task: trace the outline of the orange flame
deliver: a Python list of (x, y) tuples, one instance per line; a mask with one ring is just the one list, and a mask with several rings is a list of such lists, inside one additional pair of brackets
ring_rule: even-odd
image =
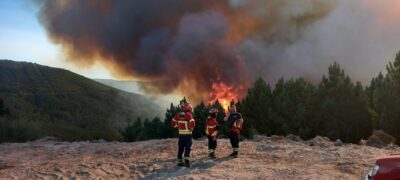
[(227, 109), (233, 99), (236, 102), (238, 99), (238, 94), (235, 89), (231, 86), (226, 85), (223, 81), (217, 83), (215, 82), (212, 83), (212, 92), (210, 92), (209, 96), (208, 103), (211, 104), (218, 100), (221, 105), (226, 113)]

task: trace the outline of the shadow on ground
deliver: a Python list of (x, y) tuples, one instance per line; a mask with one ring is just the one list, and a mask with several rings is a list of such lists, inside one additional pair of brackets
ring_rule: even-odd
[[(183, 176), (189, 174), (194, 171), (201, 170), (207, 170), (225, 161), (232, 159), (231, 157), (226, 157), (220, 158), (213, 160), (206, 157), (207, 158), (203, 158), (193, 161), (191, 167), (192, 168), (180, 167), (175, 164), (171, 166), (161, 169), (158, 170), (152, 174), (146, 176), (142, 179), (162, 179), (166, 178)], [(167, 161), (172, 161), (170, 160), (164, 160)]]

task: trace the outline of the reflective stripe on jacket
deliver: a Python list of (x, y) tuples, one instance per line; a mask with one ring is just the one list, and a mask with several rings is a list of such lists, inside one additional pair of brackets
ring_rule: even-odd
[(195, 126), (195, 121), (192, 116), (191, 113), (187, 112), (181, 112), (177, 113), (171, 122), (173, 127), (178, 129), (178, 134), (181, 135), (192, 135), (192, 132)]

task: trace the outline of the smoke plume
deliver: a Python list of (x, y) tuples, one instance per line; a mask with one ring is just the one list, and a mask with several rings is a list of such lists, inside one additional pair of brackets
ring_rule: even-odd
[[(400, 36), (390, 37), (397, 34), (399, 25), (394, 24), (385, 30), (379, 30), (391, 22), (395, 23), (399, 14), (394, 7), (400, 7), (398, 0), (389, 8), (386, 3), (369, 0), (352, 1), (338, 0), (187, 0), (124, 0), (37, 0), (36, 3), (40, 9), (38, 16), (53, 42), (61, 45), (70, 62), (87, 67), (98, 61), (106, 65), (115, 75), (144, 81), (143, 87), (147, 92), (162, 93), (180, 92), (194, 101), (205, 100), (214, 100), (220, 98), (239, 98), (243, 96), (253, 79), (260, 76), (272, 82), (281, 76), (290, 77), (303, 76), (311, 80), (319, 79), (321, 74), (326, 70), (328, 65), (336, 61), (353, 70), (351, 73), (359, 80), (372, 77), (370, 73), (377, 73), (377, 67), (383, 69), (384, 65), (374, 62), (384, 60), (394, 54), (393, 49), (398, 48)], [(384, 8), (394, 11), (383, 15), (379, 8)], [(228, 90), (225, 94), (215, 92), (222, 89)]]

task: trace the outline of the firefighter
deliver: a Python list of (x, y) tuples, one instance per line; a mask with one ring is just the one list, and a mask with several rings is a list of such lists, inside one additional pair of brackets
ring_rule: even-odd
[(224, 120), (225, 121), (227, 122), (230, 129), (230, 141), (233, 151), (231, 155), (230, 153), (230, 156), (236, 158), (238, 157), (239, 149), (239, 134), (243, 127), (243, 119), (240, 113), (237, 112), (234, 104), (231, 104), (228, 108), (228, 112)]
[(208, 148), (209, 156), (211, 159), (215, 159), (215, 151), (217, 144), (218, 127), (218, 123), (216, 118), (218, 113), (218, 109), (214, 108), (211, 108), (209, 111), (209, 115), (207, 119), (206, 124), (205, 132), (208, 138)]
[[(178, 162), (178, 166), (181, 166), (190, 167), (190, 154), (192, 143), (192, 132), (195, 126), (195, 120), (193, 119), (192, 112), (192, 108), (191, 104), (187, 103), (185, 103), (182, 107), (182, 111), (177, 113), (171, 122), (173, 127), (177, 129), (178, 129), (178, 156), (177, 154)], [(185, 155), (182, 157), (183, 153)]]

